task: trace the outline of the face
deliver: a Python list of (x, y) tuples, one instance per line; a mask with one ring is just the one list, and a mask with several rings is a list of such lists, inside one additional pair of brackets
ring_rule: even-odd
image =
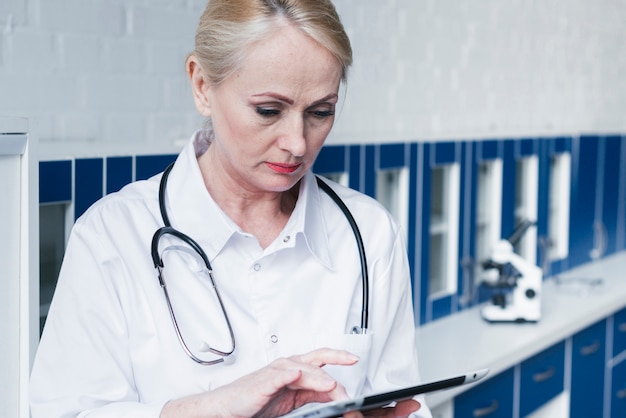
[(341, 66), (327, 50), (297, 29), (286, 25), (275, 32), (271, 36), (251, 48), (241, 68), (217, 86), (205, 83), (194, 91), (198, 111), (206, 117), (211, 117), (215, 134), (214, 141), (209, 149), (211, 166), (206, 166), (212, 177), (223, 173), (229, 182), (252, 192), (281, 192), (291, 189), (312, 165), (333, 124), (341, 76)]

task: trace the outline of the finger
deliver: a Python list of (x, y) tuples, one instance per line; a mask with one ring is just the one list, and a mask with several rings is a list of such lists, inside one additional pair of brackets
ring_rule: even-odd
[(421, 404), (417, 401), (413, 399), (408, 399), (410, 400), (401, 401), (397, 403), (394, 409), (393, 415), (390, 416), (397, 417), (408, 417), (411, 413), (415, 412), (421, 408)]
[(324, 382), (317, 385), (310, 382), (316, 377), (312, 377), (309, 381), (305, 375), (300, 380), (288, 386), (289, 389), (298, 391), (299, 400), (301, 400), (303, 404), (314, 402), (327, 402), (332, 401), (345, 400), (349, 398), (346, 389), (336, 381), (332, 380), (333, 385), (330, 390), (323, 386)]
[(299, 395), (304, 403), (313, 402), (324, 402), (347, 399), (348, 395), (345, 388), (323, 370), (322, 368), (294, 361), (290, 359), (279, 359), (272, 363), (271, 369), (275, 371), (288, 370), (298, 370), (300, 374), (297, 378), (285, 385), (287, 389), (300, 392)]
[(272, 373), (267, 377), (269, 378), (262, 380), (266, 382), (265, 386), (269, 391), (268, 395), (274, 394), (285, 387), (287, 387), (302, 378), (302, 371), (297, 369), (285, 369), (277, 373)]
[(350, 412), (343, 414), (343, 418), (364, 418), (363, 414), (359, 411), (353, 411), (351, 412)]
[(327, 364), (340, 365), (352, 365), (359, 361), (359, 357), (345, 350), (338, 350), (327, 348), (320, 348), (307, 353), (291, 357), (294, 361), (298, 361), (318, 367), (322, 367)]
[(299, 378), (286, 385), (286, 387), (292, 390), (308, 390), (318, 392), (326, 393), (334, 391), (339, 386), (336, 380), (325, 374), (311, 373), (304, 371), (302, 371)]
[[(365, 412), (364, 416), (368, 417), (385, 418), (393, 418), (408, 417), (411, 413), (415, 412), (421, 408), (421, 404), (413, 399), (401, 401), (392, 407), (388, 407), (380, 408)], [(357, 415), (355, 415), (350, 418), (361, 418)], [(347, 417), (349, 415), (343, 415)]]
[[(304, 390), (327, 393), (335, 390), (338, 385), (336, 381), (323, 370), (323, 369), (290, 359), (281, 358), (276, 360), (266, 369), (259, 370), (259, 374), (268, 373), (271, 378), (276, 379), (276, 384), (282, 385), (292, 390)], [(260, 379), (266, 378), (261, 374)], [(290, 373), (297, 373), (296, 377)]]

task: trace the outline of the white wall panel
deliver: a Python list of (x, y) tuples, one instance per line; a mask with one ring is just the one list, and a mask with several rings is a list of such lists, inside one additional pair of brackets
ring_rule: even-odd
[[(335, 0), (353, 44), (356, 59), (330, 143), (378, 143), (394, 141), (468, 139), (545, 136), (561, 134), (626, 132), (626, 90), (624, 42), (626, 35), (626, 2), (614, 0), (487, 1), (483, 0)], [(7, 0), (0, 9), (0, 114), (27, 116), (40, 137), (42, 157), (145, 152), (146, 146), (153, 152), (177, 152), (183, 139), (202, 124), (194, 109), (183, 68), (186, 54), (193, 48), (193, 34), (205, 0), (148, 1), (142, 0), (49, 0), (43, 1)]]

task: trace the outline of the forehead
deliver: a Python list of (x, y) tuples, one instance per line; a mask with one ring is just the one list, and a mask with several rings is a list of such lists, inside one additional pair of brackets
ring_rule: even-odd
[(312, 94), (316, 92), (321, 96), (337, 92), (340, 84), (342, 68), (337, 59), (323, 46), (292, 25), (286, 24), (274, 30), (266, 37), (252, 45), (247, 52), (240, 68), (228, 78), (235, 78), (238, 85), (243, 88), (274, 91), (291, 96), (305, 93)]

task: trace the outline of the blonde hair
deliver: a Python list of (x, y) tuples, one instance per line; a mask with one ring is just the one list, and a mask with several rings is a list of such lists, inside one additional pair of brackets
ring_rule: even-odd
[(330, 0), (210, 0), (199, 21), (195, 37), (195, 48), (192, 54), (196, 56), (204, 73), (212, 83), (219, 84), (240, 67), (250, 46), (267, 36), (277, 27), (277, 19), (283, 19), (301, 30), (324, 47), (336, 58), (342, 69), (342, 81), (346, 81), (347, 71), (352, 62), (352, 51), (350, 42), (334, 6)]

